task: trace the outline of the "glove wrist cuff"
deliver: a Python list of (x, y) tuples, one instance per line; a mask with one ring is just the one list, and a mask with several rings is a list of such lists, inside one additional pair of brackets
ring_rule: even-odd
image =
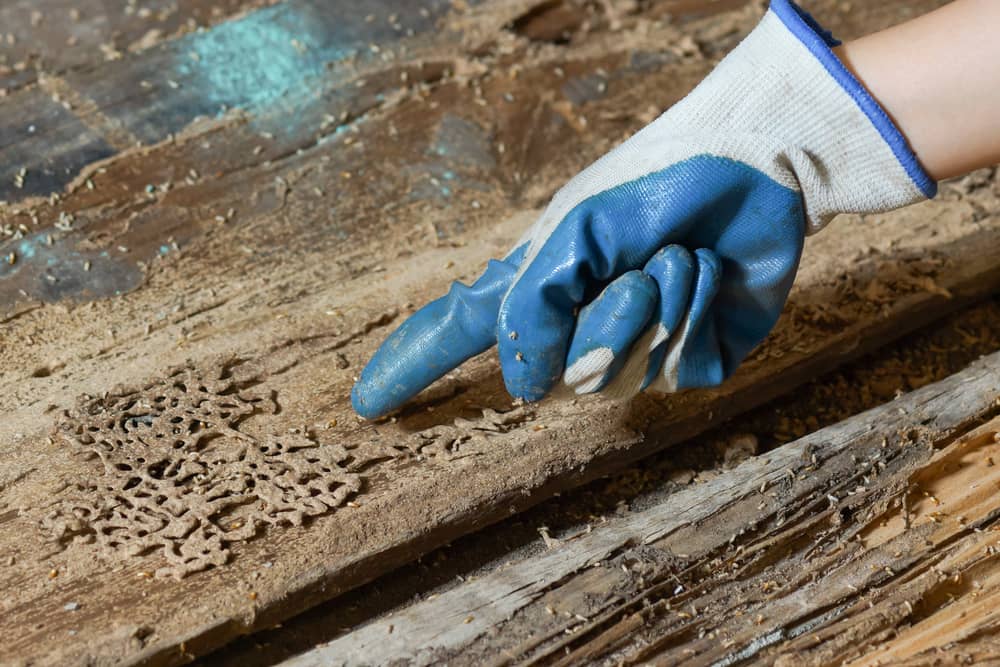
[(772, 0), (770, 9), (784, 24), (793, 35), (806, 47), (829, 74), (845, 91), (878, 132), (915, 185), (927, 199), (933, 198), (937, 191), (937, 182), (927, 174), (904, 136), (875, 98), (849, 70), (831, 49), (841, 44), (830, 31), (826, 30), (807, 12), (790, 0)]

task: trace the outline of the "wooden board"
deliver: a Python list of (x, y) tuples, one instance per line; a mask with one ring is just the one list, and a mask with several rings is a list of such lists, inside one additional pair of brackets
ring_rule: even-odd
[(1000, 487), (997, 400), (1000, 395), (1000, 352), (958, 374), (747, 461), (731, 471), (557, 543), (547, 551), (407, 607), (287, 662), (288, 667), (334, 664), (469, 664), (623, 662), (730, 664), (797, 660), (804, 664), (862, 664), (919, 657), (927, 661), (996, 658), (998, 646), (987, 638), (997, 630), (996, 600), (1000, 561), (996, 491)]
[(164, 40), (219, 23), (235, 14), (268, 4), (266, 0), (154, 0), (140, 4), (123, 0), (78, 0), (71, 2), (60, 0), (15, 0), (0, 7), (3, 49), (0, 53), (0, 95), (6, 95), (37, 82), (40, 77), (58, 76), (72, 69), (97, 68), (105, 62), (120, 59), (125, 53), (142, 51)]
[[(640, 15), (594, 20), (585, 38), (557, 45), (502, 30), (539, 3), (517, 2), (448, 10), (435, 31), (379, 47), (378, 57), (337, 64), (286, 98), (209, 118), (185, 117), (167, 82), (141, 113), (118, 114), (114, 84), (94, 81), (87, 112), (75, 115), (117, 152), (74, 173), (59, 197), (19, 196), (1, 211), (7, 233), (0, 270), (0, 411), (0, 546), (2, 656), (5, 661), (47, 663), (102, 661), (176, 663), (336, 595), (458, 536), (696, 433), (994, 290), (998, 286), (997, 185), (992, 174), (946, 189), (939, 201), (893, 215), (847, 220), (813, 240), (785, 318), (773, 336), (735, 380), (719, 391), (646, 398), (617, 408), (592, 400), (517, 409), (506, 397), (494, 363), (485, 355), (435, 386), (393, 421), (359, 423), (346, 402), (352, 378), (390, 327), (454, 278), (468, 279), (512, 242), (557, 184), (688, 90), (711, 68), (711, 45), (730, 43), (755, 23), (753, 8), (692, 21), (681, 28)], [(138, 135), (157, 128), (157, 118), (188, 125), (144, 148), (114, 149), (116, 132)], [(107, 74), (125, 86), (163, 50), (152, 49)], [(876, 10), (889, 23), (893, 8), (935, 5), (899, 1)], [(663, 51), (686, 36), (710, 46)], [(823, 6), (834, 29), (843, 19), (831, 3)], [(27, 106), (21, 92), (4, 102)]]
[[(113, 58), (98, 67), (78, 67), (61, 74), (49, 73), (35, 86), (19, 90), (3, 103), (8, 109), (0, 138), (0, 199), (12, 201), (26, 196), (59, 193), (91, 162), (146, 145), (158, 144), (189, 128), (197, 120), (207, 121), (237, 110), (254, 117), (256, 147), (264, 136), (282, 135), (282, 150), (293, 150), (335, 130), (359, 111), (352, 102), (365, 99), (365, 91), (348, 86), (349, 96), (335, 89), (366, 71), (383, 69), (398, 75), (397, 67), (372, 51), (370, 45), (388, 50), (420, 34), (425, 37), (448, 4), (437, 0), (418, 7), (405, 2), (398, 7), (386, 0), (370, 1), (367, 13), (356, 12), (354, 3), (289, 0), (243, 14), (206, 31), (183, 30), (172, 40), (157, 39), (130, 57)], [(62, 137), (86, 132), (89, 142), (100, 142), (101, 154)], [(255, 164), (275, 157), (274, 153), (261, 151), (244, 156)], [(392, 90), (382, 82), (377, 94), (390, 95)], [(240, 142), (229, 138), (227, 147), (232, 154)], [(99, 7), (90, 7), (90, 16), (104, 16)], [(239, 3), (229, 3), (228, 14), (240, 8)], [(216, 20), (228, 13), (220, 5)]]

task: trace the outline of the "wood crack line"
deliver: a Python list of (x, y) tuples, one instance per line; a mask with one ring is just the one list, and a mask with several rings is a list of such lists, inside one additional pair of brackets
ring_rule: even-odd
[[(460, 651), (492, 628), (502, 624), (572, 574), (607, 559), (628, 543), (649, 543), (683, 525), (691, 526), (754, 488), (747, 482), (760, 480), (763, 473), (776, 481), (782, 478), (788, 466), (810, 446), (822, 459), (878, 437), (864, 426), (881, 423), (886, 431), (898, 428), (901, 408), (907, 415), (921, 409), (939, 415), (932, 428), (940, 437), (960, 431), (966, 419), (946, 408), (960, 394), (969, 400), (962, 413), (980, 415), (991, 410), (1000, 371), (1000, 353), (995, 353), (945, 381), (924, 388), (834, 426), (828, 427), (770, 453), (767, 458), (756, 459), (703, 485), (679, 491), (670, 500), (622, 519), (615, 527), (600, 527), (583, 537), (521, 563), (511, 570), (499, 571), (397, 613), (391, 620), (395, 630), (389, 635), (386, 622), (377, 620), (285, 664), (295, 667), (329, 664), (330, 659), (347, 657), (354, 662), (380, 664), (398, 659), (429, 665), (438, 650)], [(753, 645), (767, 639), (765, 633), (740, 649), (753, 655), (767, 645)], [(483, 600), (492, 600), (494, 605), (483, 607)], [(852, 437), (836, 437), (845, 431)], [(799, 619), (807, 624), (812, 618)]]

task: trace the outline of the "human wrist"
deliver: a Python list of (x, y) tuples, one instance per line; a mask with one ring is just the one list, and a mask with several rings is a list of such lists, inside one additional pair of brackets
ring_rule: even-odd
[(699, 151), (741, 160), (783, 185), (801, 193), (809, 232), (816, 232), (839, 213), (871, 213), (891, 210), (934, 196), (937, 185), (918, 162), (902, 133), (863, 85), (850, 72), (831, 49), (840, 44), (810, 16), (789, 0), (774, 0), (760, 24), (695, 91), (666, 114), (669, 127), (684, 129), (680, 136), (696, 144)]
[(937, 181), (1000, 162), (1000, 137), (996, 120), (1000, 112), (1000, 43), (995, 39), (994, 28), (1000, 20), (1000, 4), (992, 0), (957, 0), (916, 19), (861, 38), (833, 49), (841, 61), (877, 100), (906, 138), (923, 167)]

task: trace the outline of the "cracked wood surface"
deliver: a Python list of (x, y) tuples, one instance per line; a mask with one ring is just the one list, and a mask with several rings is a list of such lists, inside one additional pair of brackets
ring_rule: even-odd
[[(51, 141), (66, 157), (61, 169), (16, 187), (9, 156), (48, 155), (31, 137), (4, 144), (5, 194), (0, 300), (0, 555), (2, 662), (179, 662), (359, 585), (453, 538), (690, 436), (994, 290), (1000, 283), (996, 178), (990, 172), (945, 188), (939, 200), (892, 215), (840, 220), (832, 233), (812, 239), (786, 314), (772, 337), (730, 384), (717, 391), (642, 398), (627, 407), (592, 399), (519, 408), (510, 404), (491, 356), (483, 356), (434, 386), (393, 420), (360, 424), (349, 409), (351, 379), (391, 326), (454, 279), (472, 279), (488, 258), (502, 254), (560, 182), (687, 92), (757, 19), (755, 5), (675, 23), (659, 20), (672, 2), (616, 17), (590, 5), (565, 45), (505, 28), (542, 3), (525, 1), (416, 13), (412, 35), (388, 22), (391, 10), (374, 14), (388, 36), (376, 49), (351, 44), (352, 57), (309, 52), (323, 35), (309, 32), (286, 56), (307, 59), (305, 78), (254, 76), (216, 80), (189, 65), (219, 57), (236, 64), (266, 25), (301, 25), (316, 3), (284, 2), (133, 54), (96, 69), (71, 70), (64, 78), (81, 103), (53, 113)], [(96, 529), (137, 530), (116, 507), (116, 493), (94, 508), (93, 483), (108, 476), (123, 493), (170, 473), (188, 496), (204, 498), (207, 488), (243, 498), (249, 473), (238, 468), (231, 485), (200, 470), (210, 453), (236, 467), (243, 446), (269, 447), (291, 433), (362, 480), (343, 504), (311, 505), (302, 525), (247, 526), (250, 498), (192, 524), (183, 504), (162, 502), (178, 518), (149, 523), (155, 535), (138, 554)], [(221, 378), (204, 389), (221, 405), (234, 393), (252, 393), (267, 410), (184, 421), (184, 464), (164, 467), (160, 448), (156, 389), (179, 366), (198, 379)], [(815, 4), (833, 28), (849, 36), (939, 3), (898, 0), (846, 15), (833, 2)], [(24, 123), (52, 97), (28, 85), (0, 102)], [(158, 457), (107, 458), (99, 448), (142, 446)], [(300, 468), (288, 469), (280, 482), (295, 491), (313, 483)], [(179, 561), (195, 569), (179, 580), (152, 575)], [(73, 414), (74, 404), (107, 418), (97, 425)], [(144, 146), (123, 148), (115, 133), (144, 139)], [(217, 86), (211, 107), (198, 100)], [(211, 535), (184, 531), (208, 523)]]
[(750, 460), (710, 481), (680, 490), (650, 507), (615, 519), (555, 545), (545, 552), (408, 607), (285, 663), (290, 667), (345, 663), (378, 665), (401, 661), (411, 664), (601, 663), (736, 664), (752, 660), (765, 664), (869, 664), (891, 658), (955, 659), (969, 655), (977, 665), (1000, 654), (988, 639), (997, 629), (996, 597), (1000, 594), (1000, 514), (995, 501), (1000, 485), (997, 402), (1000, 391), (1000, 356), (997, 352), (953, 376)]

